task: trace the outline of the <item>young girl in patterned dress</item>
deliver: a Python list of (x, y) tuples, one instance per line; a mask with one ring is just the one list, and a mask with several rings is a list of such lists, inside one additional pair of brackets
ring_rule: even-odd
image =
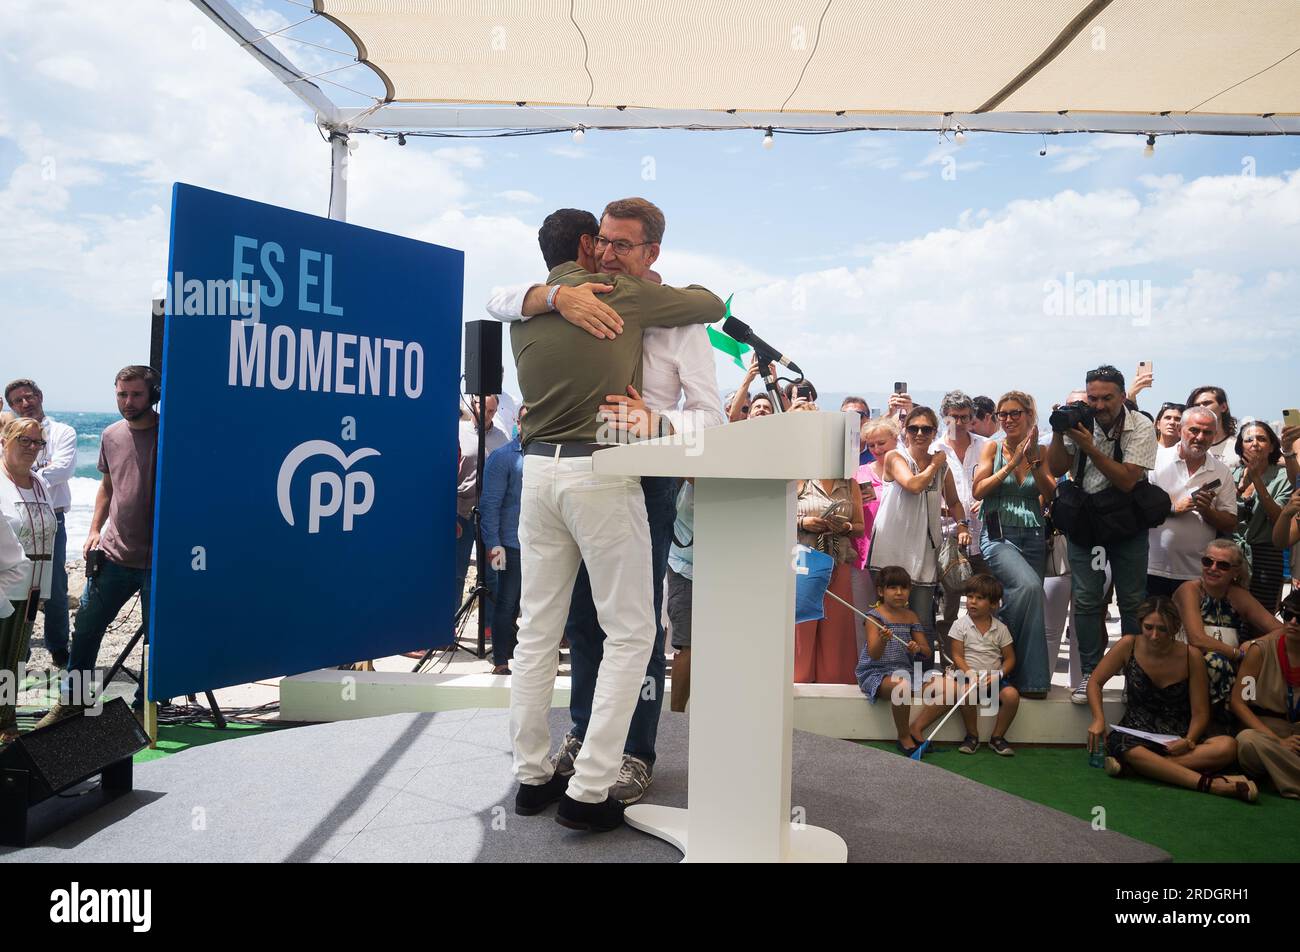
[[(900, 752), (910, 755), (920, 742), (912, 730), (921, 731), (943, 710), (938, 704), (920, 707), (914, 725), (910, 724), (913, 695), (913, 676), (918, 664), (930, 661), (934, 655), (931, 646), (933, 632), (922, 624), (916, 613), (908, 607), (912, 579), (901, 566), (885, 566), (880, 570), (877, 585), (881, 600), (867, 615), (871, 620), (866, 625), (866, 644), (856, 669), (856, 676), (861, 690), (872, 703), (884, 696), (889, 698)], [(921, 677), (923, 682), (943, 675), (940, 671), (927, 669)]]

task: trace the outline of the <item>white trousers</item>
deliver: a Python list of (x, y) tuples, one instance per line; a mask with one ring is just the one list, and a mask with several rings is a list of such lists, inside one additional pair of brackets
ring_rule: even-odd
[(525, 457), (519, 530), (522, 584), (518, 640), (511, 666), (511, 727), (515, 778), (524, 784), (542, 784), (551, 777), (548, 714), (552, 704), (558, 652), (580, 563), (586, 563), (598, 620), (606, 636), (587, 732), (566, 792), (574, 801), (601, 803), (617, 777), (631, 717), (639, 697), (655, 635), (650, 533), (639, 477), (594, 475), (590, 458)]
[[(1070, 640), (1069, 684), (1071, 689), (1077, 688), (1082, 679), (1082, 670), (1077, 641), (1074, 635), (1074, 612), (1071, 595), (1072, 587), (1070, 575), (1058, 577), (1049, 577), (1044, 580), (1045, 595), (1044, 606), (1048, 657), (1053, 673), (1057, 664), (1061, 642), (1068, 632)], [(1106, 591), (1110, 590), (1111, 580), (1109, 563), (1106, 568)]]

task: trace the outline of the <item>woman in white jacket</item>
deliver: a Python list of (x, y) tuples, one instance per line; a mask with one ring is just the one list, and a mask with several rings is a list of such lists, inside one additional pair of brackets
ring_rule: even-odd
[(53, 577), (52, 562), (57, 523), (47, 484), (31, 468), (45, 441), (38, 421), (22, 418), (8, 422), (0, 432), (0, 539), (0, 677), (14, 685), (0, 700), (0, 746), (11, 742), (17, 737), (16, 692), (25, 664), (31, 628), (41, 602), (49, 597)]

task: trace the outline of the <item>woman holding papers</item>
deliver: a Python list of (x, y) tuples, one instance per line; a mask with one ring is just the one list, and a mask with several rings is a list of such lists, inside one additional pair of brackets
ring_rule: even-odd
[[(1088, 701), (1093, 717), (1088, 733), (1089, 751), (1096, 751), (1104, 740), (1106, 773), (1119, 777), (1126, 767), (1141, 775), (1174, 785), (1255, 803), (1258, 797), (1258, 786), (1241, 775), (1226, 777), (1219, 772), (1236, 761), (1236, 741), (1226, 736), (1201, 739), (1209, 721), (1208, 677), (1199, 651), (1175, 639), (1182, 623), (1170, 600), (1161, 596), (1144, 600), (1137, 613), (1142, 633), (1123, 636), (1101, 661), (1088, 685)], [(1108, 680), (1122, 671), (1127, 685), (1127, 708), (1124, 716), (1107, 737), (1101, 690)]]

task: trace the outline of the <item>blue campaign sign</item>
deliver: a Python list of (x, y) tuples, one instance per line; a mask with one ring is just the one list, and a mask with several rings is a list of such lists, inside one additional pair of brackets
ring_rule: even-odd
[(458, 380), (462, 320), (463, 252), (184, 185), (174, 187), (165, 336), (151, 611), (150, 699), (165, 698), (450, 642), (453, 607)]

